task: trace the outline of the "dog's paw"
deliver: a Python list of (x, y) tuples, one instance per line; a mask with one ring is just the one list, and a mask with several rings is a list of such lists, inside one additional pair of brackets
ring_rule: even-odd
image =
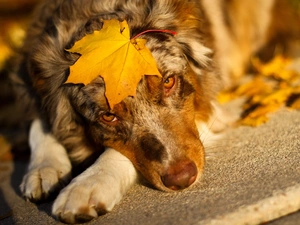
[(118, 185), (114, 186), (114, 182), (106, 176), (106, 180), (98, 174), (94, 174), (92, 175), (84, 176), (80, 176), (76, 178), (66, 187), (62, 190), (57, 198), (54, 203), (52, 211), (53, 215), (63, 222), (68, 223), (80, 223), (89, 221), (112, 210), (115, 205), (119, 202), (122, 197), (122, 193), (119, 189)]
[(67, 223), (76, 223), (85, 222), (93, 219), (112, 210), (115, 205), (119, 202), (127, 191), (137, 180), (138, 174), (130, 160), (115, 150), (108, 148), (99, 158), (95, 163), (74, 179), (73, 179), (71, 183), (61, 191), (54, 203), (52, 210), (53, 215), (57, 217), (60, 220)]
[(33, 202), (37, 202), (42, 201), (49, 198), (53, 193), (53, 195), (63, 188), (70, 181), (71, 177), (70, 172), (70, 168), (66, 168), (60, 169), (48, 166), (40, 167), (31, 169), (23, 178), (20, 188), (22, 192), (25, 199)]

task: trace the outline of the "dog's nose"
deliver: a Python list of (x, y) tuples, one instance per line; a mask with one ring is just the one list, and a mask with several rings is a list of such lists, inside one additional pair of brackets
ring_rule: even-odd
[(175, 164), (168, 168), (167, 173), (163, 176), (161, 178), (164, 185), (168, 188), (174, 190), (178, 190), (183, 189), (188, 187), (195, 182), (195, 181), (197, 177), (197, 168), (194, 162), (190, 161), (184, 161)]

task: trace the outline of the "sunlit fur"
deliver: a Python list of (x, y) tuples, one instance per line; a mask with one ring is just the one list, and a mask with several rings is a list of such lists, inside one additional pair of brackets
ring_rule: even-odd
[[(206, 19), (201, 9), (200, 3), (196, 1), (122, 1), (111, 0), (95, 1), (90, 0), (80, 1), (57, 1), (47, 1), (41, 5), (36, 18), (29, 30), (24, 49), (24, 60), (28, 66), (28, 74), (22, 76), (29, 76), (32, 84), (32, 89), (36, 94), (39, 115), (44, 118), (49, 128), (54, 135), (66, 148), (73, 163), (80, 163), (97, 151), (101, 153), (103, 146), (113, 147), (129, 157), (140, 171), (158, 188), (165, 189), (161, 183), (160, 178), (166, 168), (173, 163), (185, 159), (193, 160), (197, 165), (200, 176), (204, 163), (204, 152), (195, 123), (195, 110), (199, 115), (200, 120), (207, 121), (211, 112), (211, 102), (218, 86), (219, 73), (212, 65), (212, 50), (201, 43), (205, 40), (203, 30)], [(139, 84), (136, 98), (129, 97), (115, 107), (113, 113), (119, 117), (119, 123), (114, 126), (109, 126), (98, 119), (102, 113), (109, 111), (104, 94), (105, 87), (100, 78), (88, 86), (64, 84), (68, 74), (68, 69), (76, 60), (79, 56), (68, 53), (64, 50), (71, 46), (84, 35), (102, 27), (102, 19), (113, 19), (128, 20), (132, 36), (149, 29), (166, 29), (178, 32), (175, 36), (163, 33), (148, 33), (140, 37), (147, 39), (147, 46), (151, 51), (164, 78), (152, 78), (145, 76)], [(159, 160), (149, 160), (144, 151), (151, 152), (151, 149), (140, 149), (139, 139), (148, 134), (156, 136), (165, 148), (165, 152), (158, 156)], [(176, 76), (178, 84), (172, 95), (168, 97), (164, 96), (163, 83), (166, 78), (172, 75)]]
[[(205, 162), (204, 148), (199, 137), (199, 124), (209, 122), (214, 112), (213, 108), (215, 95), (220, 88), (230, 85), (230, 77), (236, 77), (242, 73), (249, 56), (265, 43), (273, 0), (234, 0), (228, 1), (220, 0), (60, 0), (46, 0), (36, 10), (22, 51), (19, 69), (17, 74), (24, 82), (18, 87), (27, 90), (27, 95), (22, 95), (24, 101), (29, 99), (37, 117), (42, 120), (45, 137), (57, 140), (66, 150), (73, 166), (95, 161), (105, 148), (113, 148), (127, 157), (141, 174), (156, 188), (167, 191), (171, 190), (163, 184), (162, 178), (169, 169), (182, 162), (193, 162), (197, 168), (197, 181), (201, 176)], [(177, 35), (158, 32), (149, 32), (139, 37), (147, 40), (147, 45), (155, 59), (162, 77), (145, 75), (139, 83), (135, 97), (127, 97), (113, 109), (109, 108), (105, 95), (105, 83), (100, 76), (91, 83), (85, 86), (81, 84), (64, 84), (69, 74), (69, 67), (76, 62), (79, 56), (65, 51), (86, 34), (91, 34), (95, 30), (101, 30), (104, 20), (110, 19), (127, 20), (132, 37), (146, 30), (173, 30)], [(165, 88), (164, 84), (169, 77), (176, 83), (169, 89)], [(108, 113), (115, 115), (116, 119), (112, 121), (103, 120), (103, 115)]]

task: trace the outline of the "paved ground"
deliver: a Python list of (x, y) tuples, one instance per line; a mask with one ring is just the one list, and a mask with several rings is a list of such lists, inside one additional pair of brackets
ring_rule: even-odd
[[(110, 213), (90, 222), (89, 224), (109, 224), (144, 225), (189, 224), (256, 224), (263, 223), (294, 212), (300, 209), (300, 112), (283, 110), (274, 114), (268, 123), (257, 128), (243, 127), (228, 130), (223, 140), (208, 150), (209, 155), (205, 172), (202, 181), (195, 187), (189, 190), (174, 194), (165, 193), (140, 185), (134, 186), (120, 204)], [(0, 224), (6, 225), (11, 224), (30, 225), (55, 224), (59, 223), (50, 215), (52, 202), (38, 205), (24, 201), (20, 196), (18, 186), (26, 169), (26, 162), (19, 161), (13, 162), (7, 162), (0, 162), (0, 217), (12, 211), (12, 215), (0, 220)], [(300, 213), (295, 213), (272, 222), (272, 225), (281, 225), (300, 224)]]

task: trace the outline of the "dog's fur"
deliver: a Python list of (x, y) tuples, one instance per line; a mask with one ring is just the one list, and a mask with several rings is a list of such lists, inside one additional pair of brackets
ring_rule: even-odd
[[(267, 40), (274, 0), (143, 0), (46, 0), (37, 10), (25, 41), (18, 74), (19, 78), (18, 88), (23, 88), (22, 97), (34, 111), (35, 118), (30, 131), (30, 144), (32, 152), (29, 170), (21, 185), (22, 192), (27, 199), (34, 201), (44, 200), (52, 193), (67, 185), (59, 194), (53, 206), (53, 214), (63, 221), (71, 223), (89, 220), (112, 209), (126, 191), (137, 180), (137, 171), (158, 189), (167, 191), (183, 189), (195, 183), (201, 175), (205, 161), (204, 148), (200, 138), (202, 124), (209, 122), (213, 113), (214, 97), (219, 88), (230, 85), (230, 77), (237, 77), (243, 72), (250, 55), (258, 50)], [(79, 56), (64, 51), (85, 35), (101, 29), (103, 20), (110, 19), (127, 20), (131, 31), (131, 36), (150, 29), (166, 29), (178, 32), (175, 36), (164, 33), (147, 33), (141, 37), (147, 40), (147, 46), (153, 54), (163, 78), (152, 76), (144, 76), (138, 86), (136, 96), (126, 98), (112, 110), (108, 105), (104, 94), (105, 84), (101, 76), (88, 85), (64, 84), (68, 75), (70, 66), (77, 60)], [(67, 184), (71, 178), (72, 166), (85, 166), (94, 161), (90, 167)], [(175, 82), (170, 87), (168, 82)]]

